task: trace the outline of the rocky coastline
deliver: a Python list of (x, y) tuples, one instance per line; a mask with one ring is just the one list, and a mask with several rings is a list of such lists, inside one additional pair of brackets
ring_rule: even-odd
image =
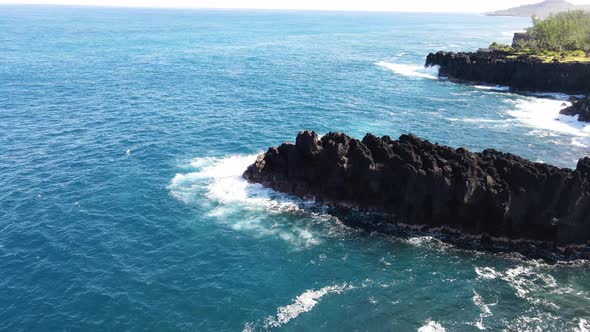
[(463, 52), (457, 53), (440, 51), (436, 53), (429, 53), (424, 66), (439, 66), (439, 76), (448, 78), (453, 81), (479, 84), (498, 85), (508, 86), (515, 91), (544, 92), (560, 92), (570, 94), (584, 94), (590, 92), (590, 63), (578, 62), (544, 62), (534, 57), (514, 55), (506, 52), (489, 50), (482, 50), (475, 52)]
[(491, 239), (512, 239), (525, 244), (524, 248), (536, 247), (563, 254), (569, 258), (590, 258), (590, 158), (581, 159), (575, 170), (559, 168), (529, 161), (514, 155), (491, 150), (475, 153), (463, 148), (456, 149), (428, 142), (413, 135), (402, 135), (398, 140), (367, 134), (361, 141), (340, 133), (330, 133), (320, 138), (315, 132), (303, 131), (298, 134), (295, 144), (287, 143), (271, 148), (244, 172), (243, 177), (252, 183), (258, 183), (275, 190), (337, 207), (355, 208), (382, 213), (392, 216), (386, 223), (428, 231), (445, 230), (445, 234), (457, 232), (478, 237), (479, 247), (491, 249), (498, 248)]
[(571, 116), (578, 116), (578, 121), (586, 122), (590, 122), (590, 96), (582, 97), (574, 97), (569, 98), (572, 105), (560, 111), (560, 114)]

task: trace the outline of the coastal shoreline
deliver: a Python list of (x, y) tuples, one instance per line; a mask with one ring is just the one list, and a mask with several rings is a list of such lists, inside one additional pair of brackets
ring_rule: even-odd
[[(378, 232), (382, 234), (402, 239), (410, 239), (418, 237), (430, 237), (446, 245), (451, 245), (458, 249), (500, 254), (517, 254), (526, 259), (539, 259), (550, 264), (568, 263), (577, 261), (590, 264), (590, 245), (580, 245), (556, 246), (550, 243), (541, 241), (533, 241), (523, 238), (511, 238), (494, 236), (486, 233), (482, 234), (472, 234), (459, 229), (444, 226), (434, 227), (427, 225), (418, 225), (399, 222), (395, 215), (351, 207), (334, 202), (332, 203), (321, 203), (332, 209), (331, 212), (346, 225), (369, 232)], [(350, 211), (355, 208), (355, 212)]]
[(590, 80), (586, 80), (590, 75), (590, 64), (578, 62), (566, 63), (544, 63), (532, 58), (523, 56), (511, 58), (505, 52), (493, 51), (461, 52), (457, 53), (440, 51), (436, 53), (429, 53), (426, 59), (425, 67), (439, 66), (439, 76), (446, 77), (455, 82), (507, 86), (513, 91), (546, 92), (559, 92), (574, 95), (580, 95), (590, 91)]

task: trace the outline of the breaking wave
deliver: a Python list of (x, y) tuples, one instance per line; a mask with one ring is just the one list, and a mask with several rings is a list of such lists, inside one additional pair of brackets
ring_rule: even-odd
[(473, 290), (473, 294), (474, 294), (472, 298), (473, 303), (479, 308), (481, 312), (480, 313), (479, 320), (475, 324), (476, 327), (481, 330), (485, 330), (486, 328), (484, 324), (484, 319), (493, 316), (491, 309), (490, 310), (489, 305), (484, 302), (483, 299), (480, 294)]
[(412, 77), (428, 79), (438, 79), (438, 74), (439, 70), (438, 66), (428, 67), (404, 64), (396, 64), (383, 61), (376, 63), (376, 65), (390, 70), (399, 75), (408, 77)]
[(446, 332), (446, 330), (440, 323), (433, 321), (427, 321), (425, 325), (424, 325), (418, 329), (418, 332)]
[[(292, 303), (278, 308), (276, 315), (269, 316), (264, 320), (262, 328), (266, 330), (281, 327), (302, 314), (310, 311), (317, 305), (321, 298), (329, 294), (339, 294), (355, 288), (354, 286), (346, 283), (343, 284), (324, 287), (318, 290), (308, 290), (296, 297)], [(252, 331), (256, 323), (247, 323), (245, 326), (244, 331)]]
[(565, 134), (575, 136), (573, 143), (580, 146), (586, 146), (585, 139), (590, 138), (590, 127), (584, 123), (577, 121), (577, 117), (568, 116), (559, 114), (562, 109), (571, 105), (571, 103), (561, 100), (533, 97), (523, 97), (513, 101), (513, 110), (507, 111), (507, 114), (515, 118), (523, 124), (540, 131), (546, 136), (552, 133)]
[[(295, 197), (280, 193), (257, 184), (248, 183), (242, 176), (247, 167), (256, 160), (257, 155), (234, 155), (221, 158), (207, 157), (194, 159), (184, 167), (188, 172), (176, 174), (167, 188), (172, 196), (189, 205), (199, 206), (204, 209), (207, 216), (226, 224), (236, 231), (245, 231), (257, 236), (271, 236), (279, 238), (298, 248), (314, 246), (320, 243), (322, 237), (328, 237), (339, 236), (351, 230), (343, 225), (337, 218), (322, 212), (320, 208), (307, 211), (303, 207), (314, 206), (315, 202), (306, 202)], [(296, 214), (299, 218), (295, 221), (288, 216)]]
[(500, 92), (508, 92), (510, 91), (510, 87), (497, 85), (493, 86), (483, 85), (474, 85), (473, 87), (477, 89), (484, 90), (488, 90)]

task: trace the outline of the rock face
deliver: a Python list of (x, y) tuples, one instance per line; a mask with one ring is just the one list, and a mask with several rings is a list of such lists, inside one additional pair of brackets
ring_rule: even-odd
[(520, 239), (538, 240), (553, 246), (581, 245), (588, 247), (590, 238), (590, 158), (581, 159), (574, 171), (528, 161), (517, 156), (492, 150), (474, 153), (462, 148), (456, 149), (431, 143), (412, 135), (402, 135), (397, 141), (385, 136), (381, 138), (368, 134), (361, 141), (340, 133), (330, 133), (320, 138), (315, 132), (299, 132), (295, 144), (287, 143), (271, 148), (246, 170), (243, 176), (252, 183), (258, 183), (282, 192), (338, 206), (355, 207), (392, 214), (398, 222), (432, 228), (443, 227), (468, 233)]
[(514, 33), (513, 41), (512, 43), (512, 47), (518, 47), (519, 43), (523, 42), (526, 43), (532, 41), (533, 38), (532, 35), (526, 32), (516, 32), (518, 33)]
[(582, 98), (576, 97), (571, 97), (570, 101), (572, 102), (572, 106), (566, 108), (560, 111), (560, 114), (572, 116), (578, 115), (578, 120), (585, 122), (590, 122), (590, 95)]
[(508, 86), (515, 90), (528, 91), (560, 92), (572, 94), (582, 94), (590, 91), (590, 63), (580, 63), (576, 62), (566, 63), (555, 62), (551, 63), (544, 63), (537, 59), (523, 56), (513, 58), (508, 54), (499, 51), (491, 52), (455, 53), (441, 52), (428, 54), (425, 66), (440, 66), (439, 76), (448, 77), (453, 80), (476, 83)]

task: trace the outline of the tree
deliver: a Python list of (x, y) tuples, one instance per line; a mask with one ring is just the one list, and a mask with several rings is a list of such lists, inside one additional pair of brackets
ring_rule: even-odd
[(545, 19), (540, 19), (533, 16), (533, 27), (527, 31), (532, 37), (532, 41), (528, 47), (537, 51), (552, 51), (556, 52), (581, 50), (586, 52), (590, 52), (590, 13), (583, 11), (569, 11), (551, 15)]

